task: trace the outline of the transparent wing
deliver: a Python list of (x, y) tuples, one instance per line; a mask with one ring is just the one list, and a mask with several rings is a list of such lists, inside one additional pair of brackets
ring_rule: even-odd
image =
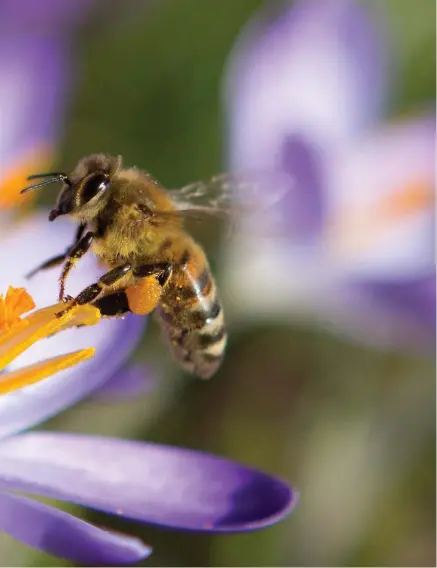
[(266, 211), (282, 200), (292, 188), (292, 178), (284, 172), (274, 171), (273, 172), (225, 173), (217, 175), (207, 180), (198, 181), (178, 189), (170, 190), (171, 197), (177, 209), (174, 213), (162, 213), (167, 216), (176, 215), (180, 217), (195, 218), (200, 219), (206, 216), (212, 216), (228, 218), (232, 223), (242, 216), (249, 216)]

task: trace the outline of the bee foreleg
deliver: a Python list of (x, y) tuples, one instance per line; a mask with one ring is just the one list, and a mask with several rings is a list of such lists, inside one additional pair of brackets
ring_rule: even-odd
[(66, 262), (62, 271), (60, 279), (60, 286), (59, 299), (61, 302), (64, 298), (65, 290), (65, 284), (69, 273), (78, 260), (88, 251), (91, 245), (94, 238), (94, 232), (88, 232), (69, 250)]

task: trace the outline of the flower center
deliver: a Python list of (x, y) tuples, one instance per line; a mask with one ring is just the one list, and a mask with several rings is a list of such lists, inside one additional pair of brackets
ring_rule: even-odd
[(402, 223), (417, 214), (432, 209), (434, 197), (432, 188), (427, 179), (415, 179), (406, 184), (401, 190), (384, 196), (371, 205), (346, 212), (342, 211), (339, 217), (333, 220), (328, 229), (327, 236), (335, 245), (336, 251), (345, 254), (354, 254), (367, 248), (382, 238), (384, 231), (388, 230), (398, 223)]
[(388, 221), (396, 220), (426, 209), (433, 205), (433, 192), (427, 180), (417, 180), (405, 186), (402, 191), (398, 192), (393, 196), (387, 197), (381, 204), (380, 210), (378, 212), (381, 220)]
[[(65, 307), (65, 303), (61, 302), (32, 312), (22, 319), (21, 315), (35, 308), (33, 300), (25, 289), (10, 286), (5, 296), (0, 295), (0, 372), (4, 369), (17, 357), (27, 349), (38, 341), (70, 327), (82, 325), (95, 325), (100, 321), (101, 315), (98, 309), (92, 306), (76, 306), (62, 315), (58, 315)], [(26, 367), (10, 372), (3, 373), (0, 379), (0, 395), (6, 394), (38, 382), (52, 375), (79, 363), (93, 356), (94, 348), (88, 348), (47, 359)]]

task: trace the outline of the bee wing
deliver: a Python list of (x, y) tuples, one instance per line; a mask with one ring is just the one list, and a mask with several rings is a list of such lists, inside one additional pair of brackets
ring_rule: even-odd
[(163, 213), (166, 217), (174, 215), (183, 218), (200, 220), (206, 217), (212, 217), (225, 218), (233, 224), (239, 219), (265, 213), (284, 198), (292, 187), (292, 178), (284, 172), (274, 171), (273, 172), (225, 173), (217, 175), (207, 180), (198, 181), (178, 189), (169, 190), (176, 208), (176, 212)]

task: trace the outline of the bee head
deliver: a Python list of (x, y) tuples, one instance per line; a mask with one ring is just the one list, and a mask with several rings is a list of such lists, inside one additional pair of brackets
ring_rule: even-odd
[(56, 205), (49, 214), (49, 220), (52, 221), (62, 215), (70, 215), (84, 221), (93, 219), (105, 205), (107, 201), (112, 178), (119, 170), (121, 166), (121, 156), (113, 157), (102, 154), (95, 154), (81, 159), (70, 176), (62, 173), (38, 174), (32, 175), (27, 179), (48, 178), (43, 181), (24, 189), (21, 193), (55, 182), (62, 182), (63, 185), (57, 199)]

